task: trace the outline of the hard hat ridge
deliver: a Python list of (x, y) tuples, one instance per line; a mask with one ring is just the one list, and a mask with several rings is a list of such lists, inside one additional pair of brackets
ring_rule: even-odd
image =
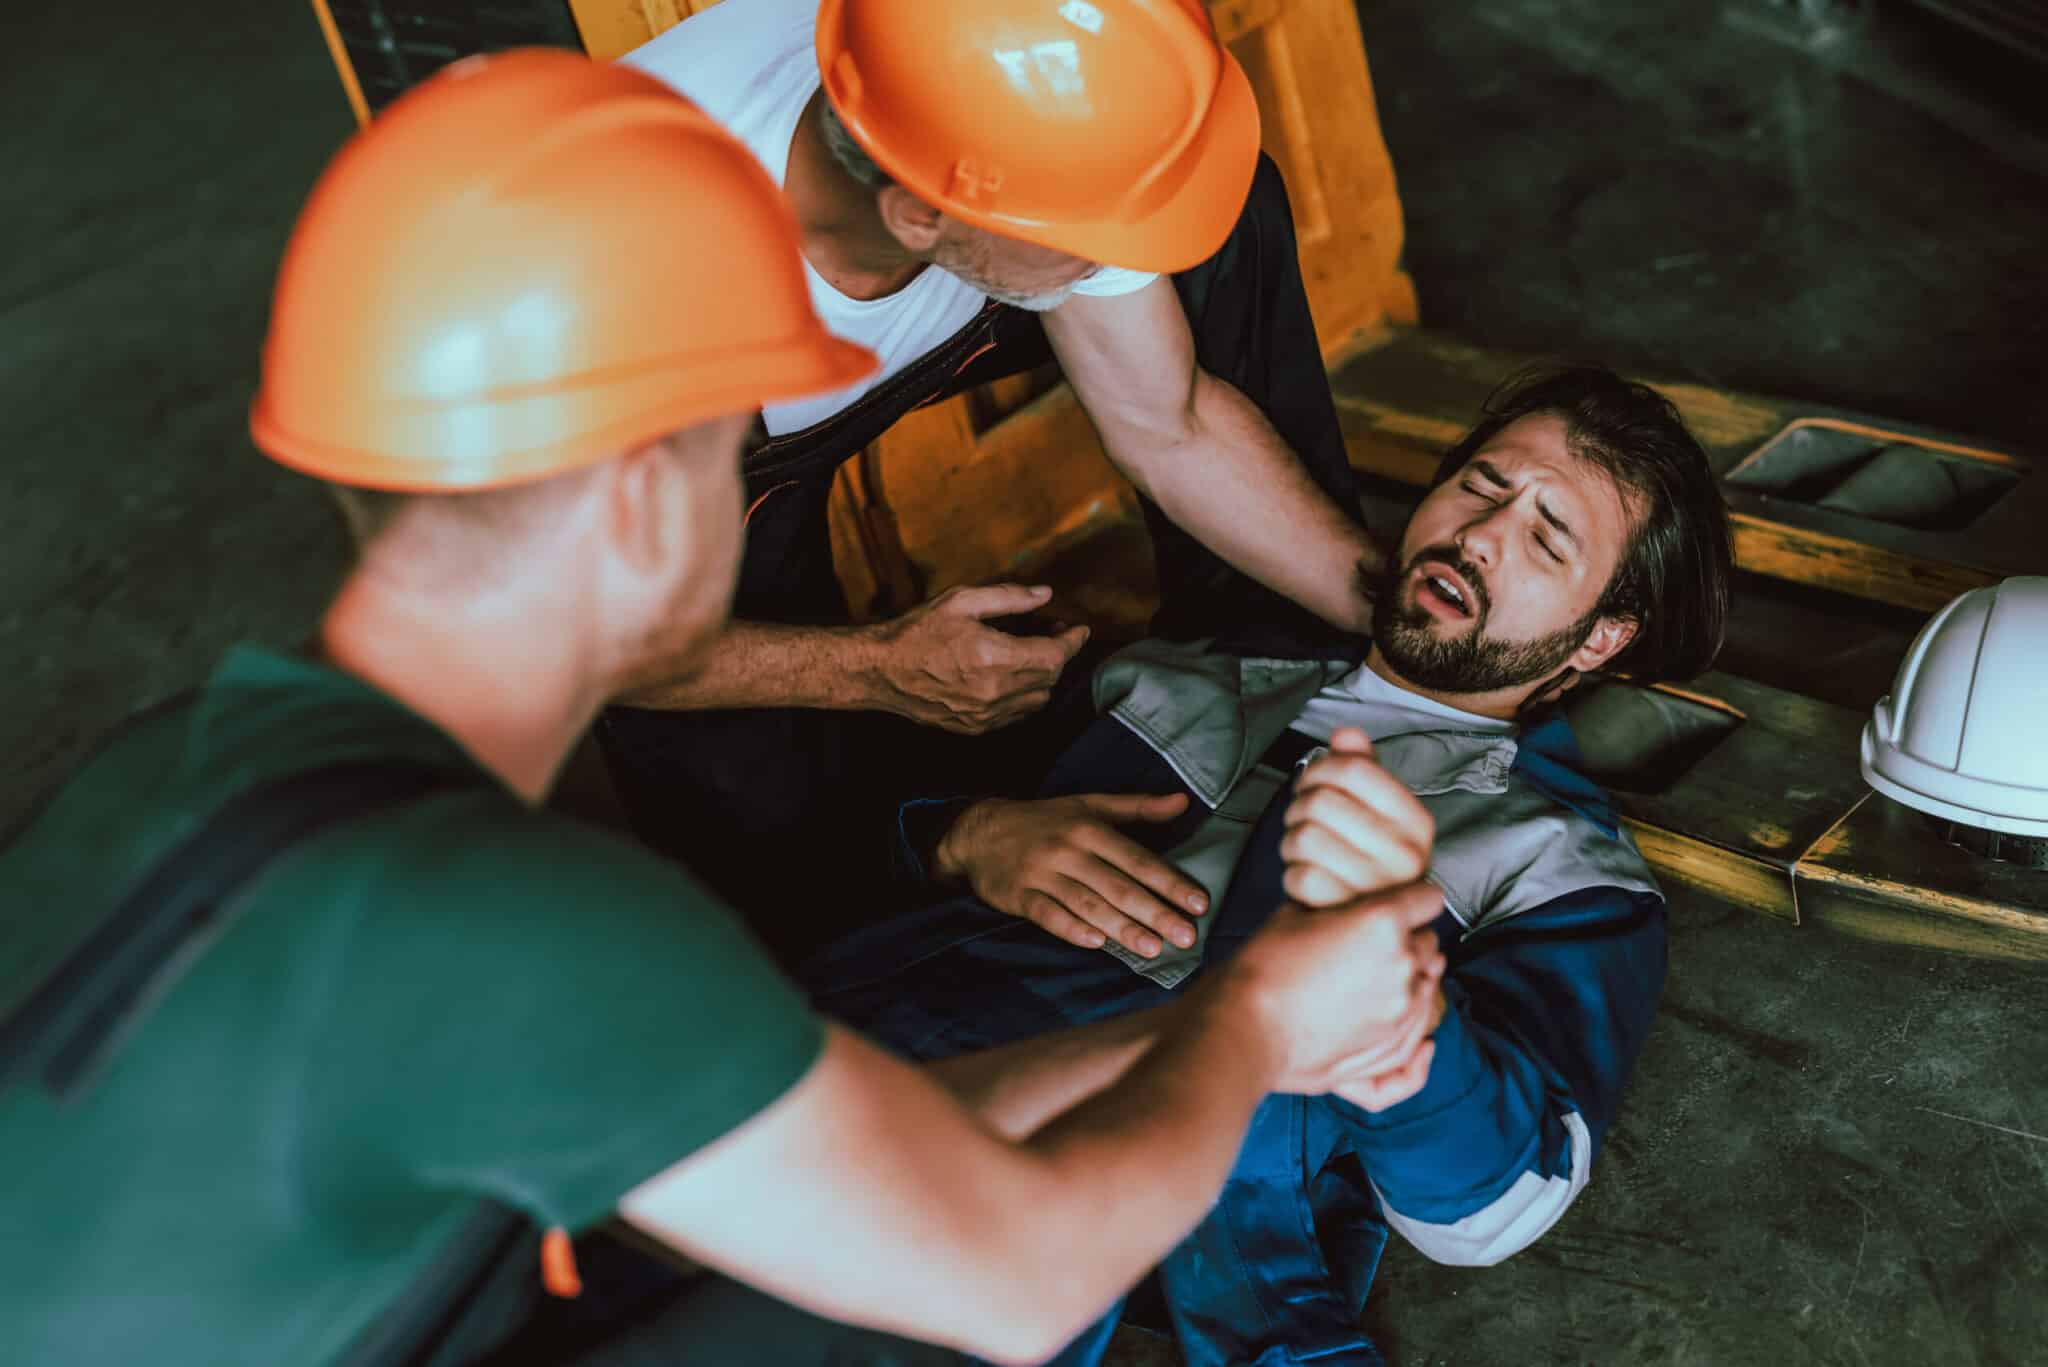
[(341, 484), (416, 491), (482, 488), (547, 477), (620, 452), (700, 420), (850, 383), (873, 368), (872, 356), (827, 334), (811, 307), (792, 210), (753, 155), (697, 108), (646, 74), (556, 49), (532, 49), (458, 62), (400, 99), (334, 157), (302, 212), (281, 266), (251, 433), (273, 459)]
[(1105, 265), (1166, 272), (1187, 269), (1211, 256), (1229, 235), (1248, 193), (1259, 148), (1259, 112), (1244, 70), (1217, 40), (1203, 7), (1186, 0), (999, 0), (822, 0), (816, 46), (824, 87), (842, 125), (893, 180), (960, 221)]

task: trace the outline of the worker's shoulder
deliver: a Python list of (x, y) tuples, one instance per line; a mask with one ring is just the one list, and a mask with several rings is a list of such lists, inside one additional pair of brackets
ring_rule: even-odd
[(1661, 900), (1662, 893), (1646, 861), (1616, 814), (1606, 793), (1585, 775), (1570, 729), (1560, 718), (1523, 731), (1501, 792), (1452, 791), (1430, 802), (1438, 830), (1431, 870), (1469, 928), (1525, 914), (1556, 901), (1607, 889), (1618, 912), (1627, 913), (1638, 896)]

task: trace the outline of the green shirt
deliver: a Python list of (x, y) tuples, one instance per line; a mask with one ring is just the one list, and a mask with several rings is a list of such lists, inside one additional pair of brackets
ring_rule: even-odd
[(605, 833), (521, 804), (436, 727), (360, 681), (306, 661), (243, 647), (231, 653), (192, 707), (139, 727), (89, 763), (0, 862), (0, 1010), (117, 900), (138, 872), (250, 785), (336, 760), (388, 758), (448, 766), (477, 780), (318, 834), (253, 884), (229, 929), (166, 994), (85, 1093), (61, 1105), (27, 1080), (0, 1095), (0, 1361), (28, 1364), (313, 1364), (333, 1360), (401, 1293), (487, 1195), (572, 1232), (608, 1215), (621, 1195), (766, 1107), (804, 1075), (822, 1048), (822, 1025), (731, 915), (681, 870)]

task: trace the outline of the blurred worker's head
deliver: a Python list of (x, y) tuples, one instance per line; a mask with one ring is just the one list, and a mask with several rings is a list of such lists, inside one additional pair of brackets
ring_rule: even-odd
[(728, 613), (740, 563), (743, 498), (738, 459), (754, 414), (746, 412), (706, 419), (620, 454), (543, 479), (473, 492), (409, 493), (330, 484), (357, 546), (357, 576), (450, 606), (442, 624), (451, 632), (500, 610), (500, 603), (554, 600), (575, 617), (603, 656), (587, 662), (622, 689), (685, 675), (701, 657)]
[(1434, 692), (1477, 695), (1526, 688), (1532, 695), (1596, 670), (1622, 670), (1643, 681), (1688, 677), (1708, 669), (1722, 641), (1731, 565), (1727, 511), (1705, 455), (1668, 400), (1601, 367), (1532, 368), (1507, 379), (1488, 401), (1481, 421), (1448, 452), (1403, 535), (1393, 573), (1377, 595), (1373, 643), (1401, 678)]
[(459, 62), (406, 95), (347, 143), (322, 176), (294, 230), (279, 277), (251, 433), (267, 455), (336, 487), (364, 555), (363, 573), (456, 591), (466, 582), (479, 615), (488, 589), (517, 583), (549, 592), (601, 629), (604, 667), (630, 679), (711, 633), (731, 596), (740, 536), (739, 445), (760, 404), (842, 386), (873, 369), (873, 357), (824, 333), (808, 301), (794, 219), (780, 192), (747, 150), (688, 102), (645, 74), (557, 50), (528, 50)]
[(1185, 270), (1212, 256), (1227, 238), (1244, 204), (1257, 163), (1260, 134), (1256, 102), (1241, 66), (1216, 39), (1201, 6), (1157, 0), (980, 0), (822, 0), (817, 19), (817, 51), (824, 89), (821, 132), (841, 170), (874, 193), (885, 225), (906, 249), (1001, 300), (1040, 310), (1052, 307), (1099, 264), (1158, 273)]

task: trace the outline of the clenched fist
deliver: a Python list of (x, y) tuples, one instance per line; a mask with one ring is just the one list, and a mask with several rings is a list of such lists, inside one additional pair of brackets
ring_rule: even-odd
[[(1426, 871), (1433, 846), (1434, 821), (1413, 794), (1375, 759), (1370, 740), (1357, 728), (1345, 727), (1332, 734), (1329, 753), (1304, 768), (1287, 814), (1281, 851), (1286, 862), (1283, 887), (1304, 906), (1327, 908), (1415, 882)], [(1387, 1028), (1372, 1046), (1334, 1067), (1323, 1079), (1327, 1089), (1372, 1112), (1384, 1109), (1415, 1094), (1426, 1081), (1435, 1046), (1430, 1038), (1447, 1007), (1439, 986), (1445, 963), (1434, 933), (1425, 922), (1410, 930), (1408, 950), (1417, 978), (1400, 1020)]]
[(1411, 882), (1425, 873), (1434, 838), (1434, 820), (1410, 790), (1377, 762), (1369, 739), (1358, 728), (1344, 727), (1331, 736), (1330, 752), (1305, 767), (1296, 784), (1296, 794), (1284, 818), (1286, 832), (1280, 848), (1286, 867), (1283, 886), (1289, 895), (1307, 907), (1331, 905), (1361, 894)]
[(1441, 957), (1425, 929), (1441, 910), (1441, 895), (1429, 884), (1416, 883), (1316, 911), (1283, 906), (1229, 963), (1223, 990), (1248, 996), (1250, 1012), (1267, 1025), (1267, 1042), (1279, 1050), (1280, 1091), (1319, 1094), (1362, 1082), (1371, 1069), (1386, 1070), (1406, 1040), (1412, 1054), (1419, 1016), (1425, 1015), (1441, 974)]

